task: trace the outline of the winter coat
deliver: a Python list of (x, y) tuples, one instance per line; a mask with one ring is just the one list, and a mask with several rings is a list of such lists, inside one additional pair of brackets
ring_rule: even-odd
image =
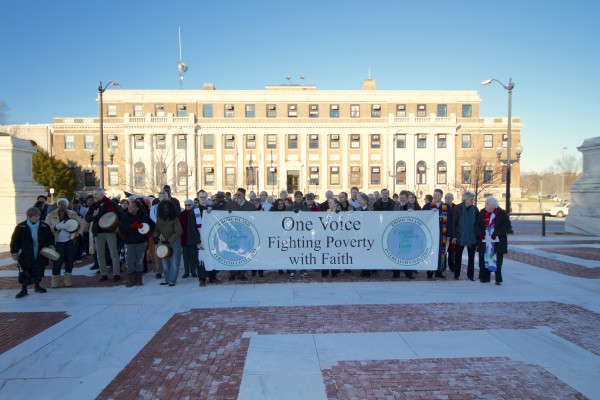
[(144, 243), (148, 241), (148, 236), (140, 233), (137, 228), (131, 228), (130, 225), (137, 221), (141, 224), (142, 223), (147, 223), (150, 227), (150, 234), (155, 228), (155, 223), (151, 220), (149, 216), (143, 212), (139, 211), (134, 215), (128, 212), (121, 218), (119, 226), (119, 231), (123, 235), (123, 239), (124, 243), (129, 244), (137, 244)]
[(43, 247), (54, 246), (55, 240), (49, 225), (42, 221), (37, 222), (40, 224), (38, 231), (38, 254), (37, 258), (34, 258), (34, 246), (30, 228), (27, 224), (27, 219), (16, 226), (11, 238), (10, 249), (10, 254), (16, 254), (20, 252), (18, 259), (19, 264), (23, 267), (41, 267), (45, 266), (50, 262), (47, 258), (41, 255), (40, 251)]
[[(497, 213), (494, 224), (494, 234), (500, 241), (494, 244), (494, 252), (500, 254), (507, 254), (507, 234), (511, 225), (507, 212), (500, 208), (497, 208)], [(475, 226), (475, 233), (477, 237), (477, 247), (479, 253), (485, 253), (486, 243), (482, 240), (482, 236), (485, 237), (485, 209), (482, 209), (477, 216)]]

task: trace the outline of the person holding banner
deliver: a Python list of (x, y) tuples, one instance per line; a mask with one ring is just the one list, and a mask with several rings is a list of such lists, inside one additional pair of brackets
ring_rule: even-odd
[(374, 202), (373, 206), (373, 210), (376, 211), (393, 211), (396, 203), (395, 201), (389, 198), (389, 190), (385, 188), (381, 190), (381, 197)]
[[(230, 201), (227, 205), (227, 209), (230, 211), (256, 211), (256, 208), (253, 203), (247, 201), (245, 197), (246, 195), (246, 190), (243, 188), (238, 188), (235, 194), (235, 200)], [(246, 272), (245, 270), (237, 270), (235, 271), (230, 271), (230, 275), (229, 280), (232, 281), (236, 279), (236, 276), (239, 280), (246, 281), (249, 279), (245, 276)], [(259, 276), (262, 277), (263, 275), (263, 271), (259, 269)]]
[(477, 237), (477, 246), (479, 254), (479, 278), (481, 283), (489, 283), (491, 272), (495, 272), (495, 284), (500, 286), (503, 280), (501, 271), (503, 262), (503, 255), (507, 253), (507, 234), (510, 227), (510, 222), (507, 212), (499, 208), (498, 199), (491, 197), (487, 197), (485, 204), (485, 208), (478, 213), (476, 221), (475, 230)]
[(442, 201), (443, 193), (442, 189), (435, 189), (433, 195), (433, 201), (427, 204), (426, 203), (422, 210), (431, 210), (439, 212), (439, 225), (440, 229), (439, 244), (438, 268), (434, 271), (427, 271), (427, 278), (432, 279), (434, 275), (439, 278), (446, 279), (443, 273), (443, 267), (445, 264), (447, 242), (452, 236), (452, 208)]

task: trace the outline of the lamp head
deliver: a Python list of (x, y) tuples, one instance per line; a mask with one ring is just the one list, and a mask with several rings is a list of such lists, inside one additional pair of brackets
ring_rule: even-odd
[(520, 143), (516, 146), (515, 151), (515, 152), (519, 157), (523, 152), (523, 148), (521, 144)]
[(483, 85), (490, 85), (488, 84), (492, 83), (492, 79), (487, 79), (489, 80), (485, 80), (480, 83)]
[(119, 83), (113, 82), (111, 81), (109, 84), (114, 87), (117, 88), (121, 88), (121, 85)]
[(498, 157), (500, 157), (503, 151), (503, 148), (502, 143), (499, 143), (496, 149), (496, 155), (497, 153)]

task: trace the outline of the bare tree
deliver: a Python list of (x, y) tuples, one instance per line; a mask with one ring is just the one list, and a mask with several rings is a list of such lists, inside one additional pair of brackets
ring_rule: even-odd
[(0, 125), (6, 124), (7, 116), (7, 112), (9, 108), (4, 101), (0, 99)]
[(460, 198), (465, 192), (470, 191), (475, 194), (475, 199), (476, 205), (480, 195), (485, 193), (502, 185), (504, 169), (502, 168), (502, 164), (495, 159), (490, 159), (483, 157), (481, 149), (472, 151), (469, 156), (463, 157), (456, 164), (460, 171), (460, 175), (457, 181), (449, 184), (457, 191), (457, 198)]

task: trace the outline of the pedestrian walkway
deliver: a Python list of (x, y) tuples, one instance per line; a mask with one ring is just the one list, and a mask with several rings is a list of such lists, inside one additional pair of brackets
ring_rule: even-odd
[[(0, 348), (0, 398), (13, 399), (290, 399), (543, 399), (550, 397), (565, 399), (600, 398), (600, 280), (600, 238), (562, 235), (549, 237), (510, 236), (509, 254), (503, 267), (504, 283), (500, 286), (465, 280), (426, 280), (422, 271), (415, 281), (391, 279), (390, 271), (381, 271), (368, 281), (358, 276), (360, 271), (324, 279), (311, 270), (309, 278), (291, 280), (275, 271), (268, 271), (263, 278), (249, 276), (249, 281), (199, 287), (197, 279), (179, 279), (176, 287), (160, 286), (152, 274), (145, 274), (143, 287), (126, 288), (121, 282), (70, 288), (49, 289), (47, 294), (32, 293), (23, 299), (14, 299), (16, 271), (10, 262), (0, 263), (0, 336), (5, 340)], [(82, 283), (98, 280), (86, 261), (75, 272)]]

